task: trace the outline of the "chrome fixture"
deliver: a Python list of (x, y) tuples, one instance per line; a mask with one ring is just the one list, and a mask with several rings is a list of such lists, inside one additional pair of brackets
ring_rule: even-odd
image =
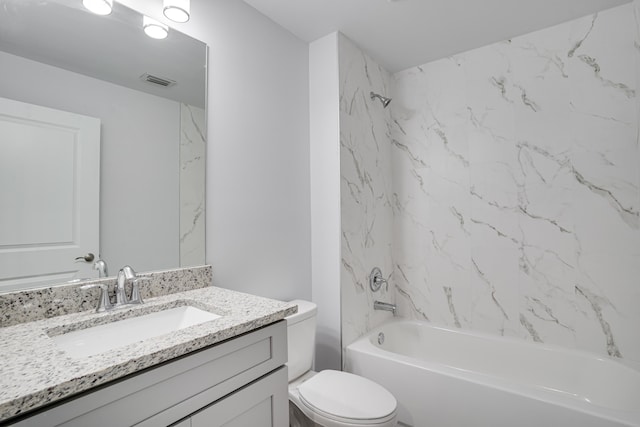
[[(144, 304), (139, 289), (139, 282), (143, 281), (150, 280), (150, 277), (138, 277), (132, 267), (128, 265), (119, 270), (116, 280), (116, 303), (112, 304), (110, 298), (108, 285), (103, 283), (89, 284), (79, 287), (82, 289), (100, 288), (101, 292), (96, 312), (103, 312), (126, 307), (131, 304)], [(94, 268), (101, 270), (95, 266), (99, 265), (104, 267), (103, 274), (106, 274), (106, 262), (99, 260), (94, 264)], [(131, 298), (127, 298), (126, 285), (131, 282), (132, 287)]]
[(108, 15), (112, 12), (113, 6), (113, 0), (83, 0), (82, 2), (84, 7), (90, 11), (98, 15)]
[(99, 259), (95, 261), (93, 265), (93, 269), (98, 271), (99, 277), (98, 275), (99, 278), (108, 277), (108, 269), (107, 265), (105, 261), (101, 259)]
[(140, 294), (139, 286), (139, 282), (151, 280), (149, 277), (136, 277), (132, 282), (132, 290), (131, 297), (129, 301), (129, 304), (143, 304), (144, 302)]
[(380, 332), (378, 335), (377, 341), (379, 345), (381, 345), (383, 344), (385, 340), (385, 336), (384, 333)]
[(100, 284), (90, 284), (79, 287), (84, 290), (84, 289), (99, 288), (101, 289), (98, 305), (96, 312), (100, 313), (101, 312), (112, 310), (113, 308), (109, 298), (108, 287), (106, 284), (98, 283)]
[(386, 108), (390, 103), (392, 99), (380, 95), (373, 92), (370, 92), (370, 97), (372, 100), (376, 98), (378, 98), (381, 102), (384, 108)]
[(377, 301), (374, 301), (374, 310), (379, 310), (390, 311), (395, 317), (396, 313), (396, 306), (397, 305), (383, 302)]
[[(114, 307), (121, 307), (127, 304), (141, 304), (144, 302), (140, 296), (139, 287), (139, 282), (151, 279), (147, 277), (138, 277), (132, 267), (126, 264), (118, 273), (116, 283), (116, 303)], [(126, 288), (127, 283), (132, 283), (131, 299), (127, 299)]]
[(381, 287), (382, 285), (386, 285), (385, 289), (388, 290), (388, 282), (383, 277), (380, 268), (374, 267), (371, 272), (369, 276), (369, 282), (370, 288), (373, 292), (377, 292)]
[(173, 21), (179, 23), (183, 23), (188, 21), (190, 17), (190, 0), (164, 0), (163, 5), (163, 12), (164, 16)]
[(116, 302), (115, 306), (122, 306), (128, 303), (128, 298), (126, 292), (126, 286), (127, 282), (135, 277), (135, 271), (128, 265), (119, 270), (116, 281)]

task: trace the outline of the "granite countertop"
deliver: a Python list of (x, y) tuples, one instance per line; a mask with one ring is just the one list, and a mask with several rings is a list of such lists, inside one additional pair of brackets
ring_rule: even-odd
[[(209, 287), (161, 296), (147, 300), (145, 304), (103, 313), (84, 311), (0, 328), (0, 422), (59, 400), (108, 382), (275, 322), (297, 311), (296, 305), (215, 287)], [(72, 358), (56, 346), (50, 336), (170, 308), (189, 305), (221, 315), (218, 319), (122, 347), (108, 352), (82, 358)]]

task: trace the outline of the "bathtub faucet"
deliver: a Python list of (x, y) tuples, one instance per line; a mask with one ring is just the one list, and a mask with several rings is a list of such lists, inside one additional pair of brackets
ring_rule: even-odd
[(377, 301), (374, 301), (374, 310), (380, 310), (391, 311), (394, 316), (396, 315), (396, 306), (397, 305), (383, 302)]

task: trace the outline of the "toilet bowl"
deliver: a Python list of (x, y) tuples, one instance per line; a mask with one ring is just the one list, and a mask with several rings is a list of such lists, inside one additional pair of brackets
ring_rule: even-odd
[(377, 383), (363, 377), (341, 371), (327, 370), (316, 372), (311, 370), (315, 345), (316, 305), (308, 301), (296, 300), (291, 302), (298, 305), (298, 313), (287, 317), (288, 339), (289, 399), (307, 419), (323, 427), (396, 427), (397, 402), (393, 395)]

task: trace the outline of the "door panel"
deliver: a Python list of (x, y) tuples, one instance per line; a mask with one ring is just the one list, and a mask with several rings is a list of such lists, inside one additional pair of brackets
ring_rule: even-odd
[(191, 418), (191, 427), (279, 427), (288, 425), (288, 378), (286, 369), (282, 368), (215, 403), (195, 414)]
[(29, 284), (36, 286), (78, 278), (96, 277), (91, 264), (74, 258), (90, 253), (99, 256), (99, 211), (100, 123), (99, 119), (0, 98), (0, 290), (14, 289)]

